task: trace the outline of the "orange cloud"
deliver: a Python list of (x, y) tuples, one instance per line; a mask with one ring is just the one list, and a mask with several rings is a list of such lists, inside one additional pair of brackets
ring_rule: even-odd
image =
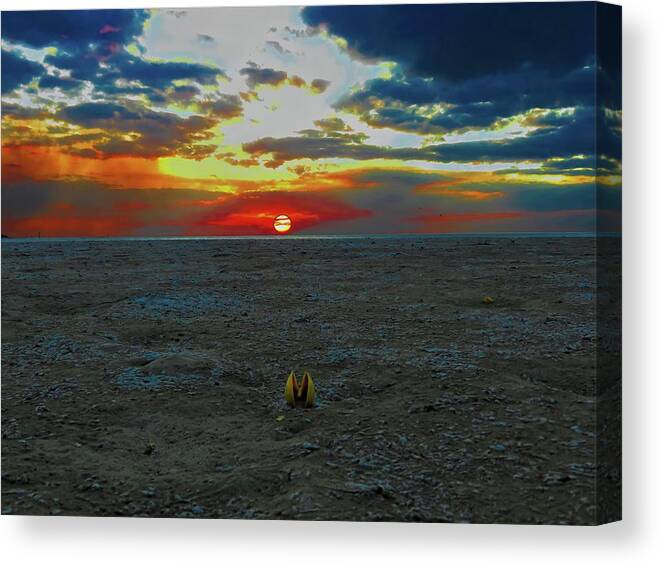
[(425, 191), (433, 194), (452, 197), (460, 199), (479, 201), (484, 201), (491, 200), (503, 197), (505, 193), (501, 191), (491, 191), (469, 190), (453, 189), (440, 186), (436, 187), (431, 186)]
[[(497, 182), (505, 182), (504, 178), (497, 174), (492, 172), (478, 171), (468, 173), (451, 173), (447, 171), (443, 174), (447, 177), (443, 179), (421, 184), (416, 187), (416, 192), (430, 193), (451, 196), (456, 193), (460, 195), (461, 191), (461, 186), (467, 183), (476, 184), (484, 184), (488, 190), (490, 184)], [(463, 191), (483, 194), (488, 192), (471, 189), (471, 191)], [(457, 187), (456, 191), (451, 187)], [(478, 196), (472, 199), (480, 199)], [(496, 193), (487, 193), (491, 195)], [(502, 195), (501, 192), (496, 194)], [(489, 199), (488, 195), (485, 199)]]
[(131, 234), (145, 224), (132, 215), (128, 215), (120, 210), (110, 211), (106, 213), (89, 214), (64, 203), (55, 203), (38, 215), (20, 218), (3, 218), (2, 227), (4, 233), (8, 233), (15, 237), (34, 237), (38, 235), (45, 237), (95, 237), (120, 236)]
[(10, 181), (25, 178), (37, 180), (49, 180), (61, 178), (91, 178), (99, 180), (109, 179), (124, 180), (124, 185), (129, 177), (133, 179), (144, 176), (160, 175), (155, 160), (132, 157), (117, 157), (109, 159), (99, 159), (70, 154), (63, 151), (59, 148), (50, 146), (31, 146), (9, 147), (5, 146), (2, 150), (3, 165), (3, 177)]
[(207, 202), (207, 207), (212, 209), (196, 221), (195, 225), (188, 230), (187, 235), (222, 235), (273, 234), (273, 219), (280, 214), (287, 214), (292, 220), (292, 233), (327, 222), (346, 220), (369, 216), (371, 211), (356, 208), (351, 205), (336, 198), (322, 194), (280, 191), (270, 191), (239, 194), (219, 198), (215, 204)]
[(164, 174), (158, 169), (158, 160), (140, 157), (119, 156), (102, 159), (68, 153), (57, 147), (51, 146), (3, 146), (2, 151), (2, 182), (14, 182), (23, 180), (46, 181), (56, 180), (65, 181), (80, 179), (95, 181), (116, 188), (208, 188), (216, 185), (217, 181), (213, 179), (186, 179)]

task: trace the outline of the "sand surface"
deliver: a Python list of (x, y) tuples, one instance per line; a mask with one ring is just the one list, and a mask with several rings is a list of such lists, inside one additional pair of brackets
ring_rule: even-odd
[[(34, 514), (355, 520), (592, 523), (595, 519), (595, 242), (587, 238), (419, 238), (318, 240), (285, 238), (264, 240), (2, 242), (2, 513)], [(308, 410), (287, 408), (282, 392), (289, 370), (310, 370), (318, 389), (317, 407)], [(485, 294), (494, 298), (493, 304), (482, 304)]]

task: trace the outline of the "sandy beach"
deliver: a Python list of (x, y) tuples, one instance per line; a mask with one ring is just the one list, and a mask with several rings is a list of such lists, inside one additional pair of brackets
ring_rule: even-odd
[[(412, 238), (262, 239), (2, 242), (2, 514), (23, 514), (335, 520), (370, 520), (590, 524), (596, 521), (596, 281), (595, 240), (588, 238)], [(283, 397), (284, 381), (291, 370), (311, 372), (319, 392), (313, 409), (289, 409)]]

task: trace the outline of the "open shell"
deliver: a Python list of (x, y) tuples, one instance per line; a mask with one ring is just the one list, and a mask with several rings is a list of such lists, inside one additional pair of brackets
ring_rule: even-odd
[(293, 370), (289, 375), (285, 387), (285, 398), (288, 404), (293, 407), (300, 406), (307, 408), (314, 406), (316, 394), (316, 389), (313, 380), (307, 371), (305, 371), (300, 383), (297, 380)]

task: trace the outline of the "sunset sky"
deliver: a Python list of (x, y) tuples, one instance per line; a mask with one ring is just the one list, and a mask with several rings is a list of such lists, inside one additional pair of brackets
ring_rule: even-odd
[(94, 236), (241, 235), (274, 233), (273, 219), (281, 213), (291, 217), (292, 233), (329, 234), (619, 230), (621, 179), (620, 9), (588, 3), (533, 4), (226, 8), (25, 12), (2, 12), (2, 232), (11, 236)]

